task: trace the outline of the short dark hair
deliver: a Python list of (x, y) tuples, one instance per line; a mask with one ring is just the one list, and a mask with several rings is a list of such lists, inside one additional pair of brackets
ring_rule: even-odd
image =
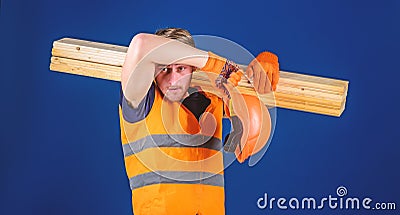
[(175, 39), (190, 46), (195, 47), (195, 44), (191, 34), (187, 30), (180, 28), (174, 28), (170, 27), (172, 28), (166, 28), (157, 30), (155, 33), (156, 35), (161, 36), (172, 39)]

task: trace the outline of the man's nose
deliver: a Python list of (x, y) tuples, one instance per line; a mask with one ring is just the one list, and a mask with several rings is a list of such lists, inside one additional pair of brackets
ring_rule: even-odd
[(176, 83), (180, 78), (180, 74), (179, 74), (177, 69), (176, 68), (172, 68), (172, 70), (170, 74), (169, 80), (171, 83), (172, 84)]

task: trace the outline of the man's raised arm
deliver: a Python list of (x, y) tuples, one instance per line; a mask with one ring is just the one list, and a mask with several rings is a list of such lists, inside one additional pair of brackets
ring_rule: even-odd
[(122, 69), (121, 80), (122, 88), (124, 95), (134, 108), (136, 107), (144, 97), (149, 89), (157, 73), (156, 74), (155, 64), (159, 64), (166, 65), (176, 63), (185, 64), (201, 68), (206, 64), (208, 57), (208, 52), (200, 50), (175, 40), (151, 34), (140, 33), (134, 36), (128, 48), (127, 54)]

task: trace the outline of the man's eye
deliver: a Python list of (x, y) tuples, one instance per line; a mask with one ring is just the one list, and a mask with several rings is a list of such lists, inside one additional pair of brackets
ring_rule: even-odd
[(178, 68), (180, 72), (181, 71), (183, 71), (187, 68), (183, 66), (182, 66)]
[(168, 70), (168, 68), (166, 67), (162, 67), (160, 70), (160, 72), (167, 72)]

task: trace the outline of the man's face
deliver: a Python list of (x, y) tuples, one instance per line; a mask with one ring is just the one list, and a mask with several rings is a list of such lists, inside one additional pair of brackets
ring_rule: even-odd
[(192, 66), (181, 64), (172, 64), (167, 66), (163, 65), (156, 65), (156, 70), (158, 74), (155, 79), (158, 86), (164, 95), (167, 99), (173, 102), (179, 101), (184, 98), (188, 95), (188, 90), (192, 76), (193, 68)]

